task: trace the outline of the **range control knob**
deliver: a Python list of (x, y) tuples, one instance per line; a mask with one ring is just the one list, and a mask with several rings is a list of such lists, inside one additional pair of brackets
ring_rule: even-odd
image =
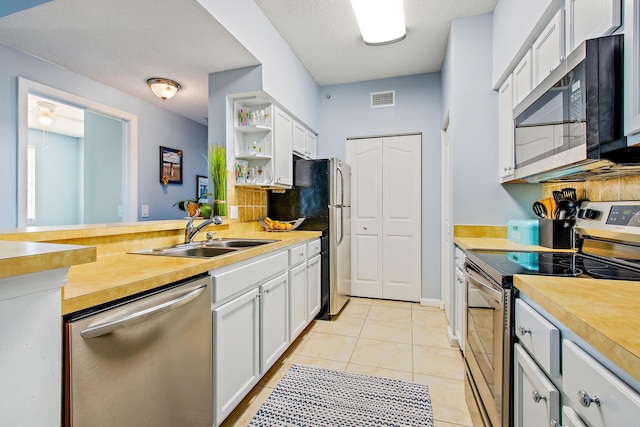
[(585, 209), (580, 209), (578, 212), (578, 217), (584, 219), (595, 219), (599, 216), (600, 212), (600, 211), (592, 209), (587, 208)]

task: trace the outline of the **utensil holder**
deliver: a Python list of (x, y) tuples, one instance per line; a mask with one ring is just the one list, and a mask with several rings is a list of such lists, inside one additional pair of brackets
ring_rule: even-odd
[(544, 247), (556, 249), (568, 249), (572, 248), (572, 244), (573, 228), (575, 224), (575, 219), (562, 220), (548, 219), (541, 218), (539, 221), (539, 245)]

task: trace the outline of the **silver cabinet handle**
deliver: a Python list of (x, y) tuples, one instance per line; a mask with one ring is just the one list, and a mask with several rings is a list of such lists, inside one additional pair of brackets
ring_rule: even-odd
[(543, 395), (541, 395), (537, 390), (533, 390), (531, 395), (534, 402), (537, 403), (541, 401), (542, 400), (546, 401), (547, 399), (547, 397)]
[(555, 419), (551, 419), (550, 423), (550, 427), (567, 427), (559, 423)]
[(587, 408), (592, 404), (590, 403), (595, 403), (599, 407), (601, 403), (599, 398), (595, 395), (592, 397), (585, 391), (584, 390), (580, 390), (579, 392), (578, 390), (578, 398), (579, 402), (583, 407), (587, 407)]
[(84, 338), (95, 338), (112, 332), (116, 330), (125, 328), (139, 323), (172, 310), (188, 303), (196, 298), (203, 293), (207, 285), (203, 285), (195, 289), (174, 299), (132, 314), (104, 323), (88, 327), (81, 331), (80, 335)]
[(526, 328), (522, 326), (521, 325), (518, 329), (520, 335), (523, 336), (527, 334), (527, 333), (531, 334), (531, 330)]

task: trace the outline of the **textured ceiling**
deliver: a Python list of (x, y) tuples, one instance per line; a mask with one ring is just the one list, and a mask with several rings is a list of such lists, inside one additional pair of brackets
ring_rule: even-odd
[[(206, 123), (209, 73), (257, 64), (257, 60), (194, 0), (55, 0), (39, 6), (0, 18), (0, 42), (18, 49), (202, 123)], [(366, 46), (362, 41), (349, 0), (255, 0), (259, 6), (307, 68), (319, 86), (438, 71), (441, 67), (452, 18), (493, 12), (497, 0), (404, 0), (407, 29), (407, 38), (399, 43), (385, 46)], [(166, 77), (180, 82), (184, 87), (175, 98), (164, 102), (152, 94), (144, 82), (150, 77)]]

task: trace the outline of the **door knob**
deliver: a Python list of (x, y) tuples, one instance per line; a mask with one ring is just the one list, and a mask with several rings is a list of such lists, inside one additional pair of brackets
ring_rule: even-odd
[(518, 329), (520, 335), (523, 336), (527, 334), (527, 333), (531, 334), (531, 330), (526, 328), (522, 326), (521, 325)]
[(594, 403), (598, 406), (600, 406), (600, 400), (595, 394), (592, 398), (586, 391), (582, 390), (579, 390), (581, 391), (578, 391), (578, 399), (580, 404), (585, 407), (588, 407), (592, 404), (590, 403)]
[(363, 229), (366, 230), (369, 228), (367, 226), (363, 226)]
[(532, 393), (532, 398), (535, 403), (541, 402), (539, 401), (541, 400), (547, 400), (547, 397), (543, 395), (540, 394), (537, 390), (533, 390)]

